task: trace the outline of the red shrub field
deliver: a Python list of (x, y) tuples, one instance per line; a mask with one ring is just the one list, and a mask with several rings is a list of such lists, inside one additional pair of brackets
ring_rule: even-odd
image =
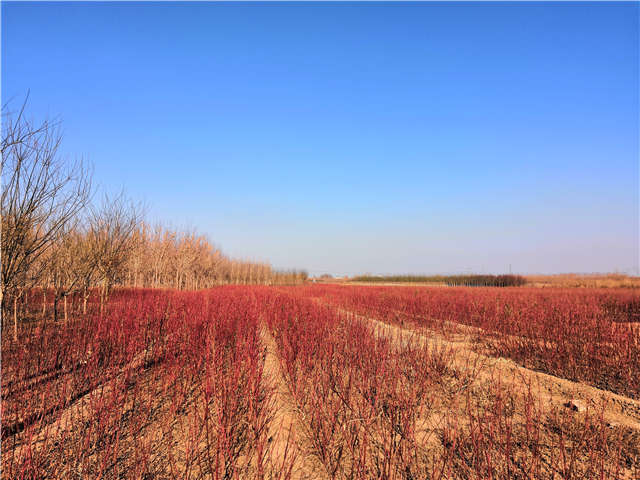
[(257, 330), (258, 308), (251, 289), (229, 288), (197, 293), (143, 290), (120, 292), (113, 296), (104, 315), (96, 313), (65, 324), (45, 325), (24, 333), (16, 346), (3, 335), (2, 354), (2, 388), (3, 478), (240, 478), (251, 472), (257, 475), (265, 469), (266, 427), (271, 411), (271, 396), (262, 379), (262, 359)]
[(479, 288), (424, 288), (346, 287), (326, 286), (312, 289), (309, 293), (343, 309), (400, 326), (421, 327), (440, 332), (472, 332), (473, 339), (490, 349), (492, 355), (506, 357), (531, 368), (572, 380), (583, 381), (600, 388), (640, 399), (640, 295), (637, 290), (555, 289), (522, 288), (514, 289)]
[[(167, 290), (117, 289), (101, 312), (96, 298), (90, 298), (86, 314), (76, 308), (67, 320), (23, 322), (18, 337), (2, 335), (2, 479), (273, 479), (277, 478), (364, 479), (640, 479), (640, 295), (634, 290), (430, 287), (399, 287), (315, 285), (294, 287), (228, 286), (193, 292)], [(36, 292), (26, 297), (31, 311), (40, 312), (43, 295)]]

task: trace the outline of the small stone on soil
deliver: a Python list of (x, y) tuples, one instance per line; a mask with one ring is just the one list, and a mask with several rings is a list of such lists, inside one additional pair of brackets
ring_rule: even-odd
[(586, 411), (586, 408), (585, 403), (579, 400), (571, 400), (565, 403), (564, 402), (564, 406), (574, 411), (578, 412), (582, 412)]

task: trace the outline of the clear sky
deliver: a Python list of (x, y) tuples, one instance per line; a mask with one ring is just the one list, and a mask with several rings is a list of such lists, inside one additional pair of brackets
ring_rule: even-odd
[(95, 166), (95, 179), (107, 190), (124, 189), (148, 205), (150, 220), (163, 219), (176, 226), (196, 227), (232, 256), (271, 261), (276, 267), (306, 267), (312, 274), (506, 272), (593, 272), (638, 270), (639, 4), (467, 3), (170, 4), (166, 3), (2, 3), (2, 100), (22, 99), (29, 89), (32, 117), (60, 117), (65, 128), (64, 152), (88, 158)]

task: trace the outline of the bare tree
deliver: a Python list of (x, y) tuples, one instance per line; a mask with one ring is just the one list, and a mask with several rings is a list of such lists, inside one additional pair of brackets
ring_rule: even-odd
[[(87, 204), (91, 196), (91, 174), (81, 161), (71, 162), (62, 157), (59, 153), (62, 136), (55, 124), (45, 121), (38, 125), (27, 120), (25, 116), (25, 103), (17, 114), (3, 113), (4, 118), (1, 147), (1, 174), (2, 178), (1, 211), (2, 219), (0, 247), (2, 252), (0, 288), (0, 299), (3, 321), (7, 312), (7, 297), (12, 296), (14, 300), (14, 336), (17, 340), (17, 298), (37, 280), (47, 263), (37, 261), (52, 245), (67, 225)], [(6, 112), (6, 104), (2, 111)]]
[(61, 298), (64, 304), (64, 320), (68, 319), (67, 298), (75, 292), (85, 291), (83, 313), (86, 313), (86, 301), (93, 277), (97, 267), (95, 259), (89, 245), (87, 233), (78, 225), (74, 225), (73, 228), (66, 229), (60, 236), (59, 240), (52, 249), (53, 254), (49, 266), (49, 275), (54, 291), (54, 321), (58, 321), (58, 303)]
[(124, 279), (124, 268), (135, 247), (133, 239), (133, 234), (142, 220), (142, 207), (129, 201), (122, 192), (114, 198), (105, 195), (101, 207), (92, 210), (89, 222), (89, 248), (93, 255), (94, 263), (102, 284), (100, 294), (101, 311), (113, 285)]

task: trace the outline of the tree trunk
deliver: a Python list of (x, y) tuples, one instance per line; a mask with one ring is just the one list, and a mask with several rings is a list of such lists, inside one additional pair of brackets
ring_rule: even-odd
[(1, 323), (0, 328), (1, 329), (3, 330), (6, 325), (6, 321), (5, 316), (6, 312), (5, 305), (4, 286), (0, 288), (0, 319)]
[(101, 317), (103, 316), (108, 294), (109, 286), (108, 281), (105, 277), (101, 290), (100, 301), (100, 313)]
[(18, 335), (17, 316), (17, 295), (14, 295), (13, 308), (14, 331), (14, 339), (17, 343), (18, 339)]
[(68, 316), (67, 301), (67, 295), (64, 295), (64, 316), (65, 324), (68, 320)]
[(54, 322), (57, 322), (58, 318), (58, 305), (59, 297), (57, 292), (54, 292)]

